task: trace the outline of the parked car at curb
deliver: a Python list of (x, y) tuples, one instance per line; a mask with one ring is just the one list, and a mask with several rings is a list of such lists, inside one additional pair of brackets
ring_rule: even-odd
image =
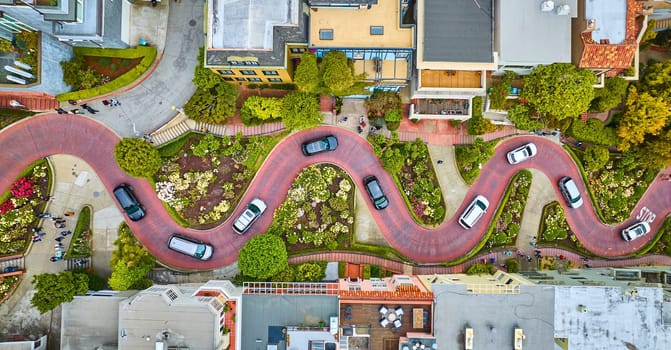
[(566, 201), (568, 205), (572, 208), (578, 208), (583, 205), (583, 201), (579, 190), (574, 180), (567, 176), (560, 178), (558, 184), (559, 188), (562, 195)]
[(336, 149), (338, 145), (338, 142), (336, 137), (332, 135), (327, 136), (309, 141), (302, 144), (301, 149), (304, 155), (307, 156), (315, 155), (316, 154), (327, 151), (332, 151)]
[(510, 164), (513, 165), (520, 163), (533, 157), (537, 154), (537, 149), (534, 143), (528, 143), (521, 146), (507, 153), (507, 159)]
[(214, 248), (210, 245), (190, 237), (178, 234), (172, 234), (168, 242), (169, 249), (192, 257), (201, 260), (208, 260), (212, 257)]
[(132, 191), (132, 187), (126, 184), (121, 184), (112, 191), (115, 197), (129, 218), (133, 221), (137, 221), (143, 218), (146, 214), (143, 206), (139, 202)]
[(364, 186), (374, 206), (378, 210), (385, 209), (388, 205), (388, 200), (386, 196), (380, 186), (378, 179), (374, 176), (368, 176), (364, 178)]
[(626, 228), (621, 231), (622, 238), (626, 241), (632, 241), (637, 239), (649, 233), (651, 230), (650, 226), (648, 222), (642, 221), (644, 222), (639, 222), (632, 225)]
[(472, 228), (486, 212), (489, 206), (488, 200), (483, 195), (478, 195), (469, 205), (460, 217), (458, 221), (461, 226), (466, 229)]
[(242, 234), (246, 232), (251, 226), (261, 215), (267, 209), (267, 205), (262, 200), (258, 198), (253, 198), (246, 208), (234, 222), (233, 228), (238, 234)]

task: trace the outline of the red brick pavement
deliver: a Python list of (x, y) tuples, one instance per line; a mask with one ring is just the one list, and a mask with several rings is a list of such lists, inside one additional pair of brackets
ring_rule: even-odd
[[(167, 264), (189, 269), (211, 269), (227, 265), (237, 260), (237, 253), (249, 239), (266, 231), (272, 220), (272, 214), (263, 215), (246, 235), (236, 235), (231, 228), (231, 218), (237, 217), (252, 197), (259, 197), (267, 202), (270, 214), (282, 203), (290, 186), (299, 172), (308, 165), (327, 162), (340, 167), (348, 173), (356, 184), (361, 184), (364, 177), (375, 173), (386, 191), (390, 203), (387, 209), (377, 212), (367, 200), (372, 216), (390, 245), (412, 260), (425, 263), (437, 263), (454, 260), (468, 253), (481, 240), (509, 180), (519, 169), (532, 168), (540, 170), (555, 184), (561, 176), (567, 175), (581, 179), (572, 160), (559, 145), (542, 137), (522, 136), (503, 142), (497, 146), (496, 153), (482, 169), (482, 176), (474, 183), (466, 197), (466, 204), (477, 194), (484, 194), (493, 205), (473, 229), (465, 230), (452, 218), (435, 229), (427, 229), (416, 224), (389, 174), (383, 170), (369, 143), (354, 133), (339, 127), (325, 126), (292, 134), (280, 142), (265, 161), (230, 218), (219, 227), (204, 231), (183, 228), (172, 221), (147, 180), (131, 178), (119, 169), (114, 159), (114, 147), (120, 138), (96, 120), (70, 115), (46, 114), (23, 120), (0, 132), (0, 164), (9, 165), (0, 168), (0, 188), (7, 189), (22, 169), (35, 160), (53, 154), (70, 154), (86, 160), (99, 175), (104, 185), (109, 189), (123, 182), (131, 184), (147, 210), (146, 218), (138, 222), (129, 222), (130, 227), (153, 255)], [(578, 209), (566, 209), (567, 221), (586, 248), (600, 256), (613, 257), (628, 255), (646, 245), (655, 236), (651, 234), (632, 242), (626, 242), (619, 237), (620, 227), (601, 224), (592, 207), (590, 199), (585, 195), (585, 205)], [(167, 237), (174, 232), (185, 233), (213, 244), (215, 248), (214, 258), (206, 262), (186, 258), (166, 248)], [(644, 207), (655, 214), (658, 219), (650, 225), (656, 232), (671, 207), (671, 185), (658, 179), (651, 186), (634, 211), (638, 215)], [(300, 144), (310, 139), (331, 133), (340, 139), (338, 150), (307, 157), (300, 155)], [(521, 164), (512, 166), (507, 163), (504, 153), (520, 144), (534, 140), (539, 151), (537, 156)], [(583, 182), (577, 182), (581, 192), (586, 193)], [(464, 211), (465, 203), (457, 211)]]

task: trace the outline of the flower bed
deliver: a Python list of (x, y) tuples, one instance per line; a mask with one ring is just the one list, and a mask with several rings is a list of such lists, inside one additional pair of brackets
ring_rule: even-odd
[(571, 250), (584, 255), (592, 255), (594, 254), (584, 248), (576, 236), (571, 230), (568, 224), (562, 207), (559, 202), (553, 201), (545, 206), (542, 214), (538, 237), (539, 237), (539, 244), (546, 245), (557, 246)]
[(531, 173), (527, 170), (522, 170), (514, 175), (509, 186), (509, 191), (507, 199), (503, 204), (503, 208), (495, 220), (494, 229), (488, 240), (487, 245), (488, 248), (503, 246), (512, 245), (515, 241), (519, 232), (522, 219), (522, 215), (525, 207), (532, 179)]
[(32, 231), (39, 223), (36, 213), (42, 211), (45, 205), (44, 197), (48, 194), (50, 174), (46, 160), (39, 160), (26, 169), (23, 173), (0, 198), (0, 257), (24, 252), (31, 239)]
[(299, 174), (289, 190), (285, 202), (274, 212), (274, 219), (268, 231), (282, 236), (288, 244), (288, 250), (293, 251), (324, 247), (332, 250), (342, 246), (347, 246), (354, 222), (354, 208), (353, 204), (354, 188), (352, 181), (346, 173), (340, 169), (333, 166), (320, 164), (307, 167)]
[(73, 234), (72, 241), (64, 258), (83, 258), (91, 256), (91, 248), (90, 246), (92, 237), (91, 236), (91, 206), (84, 206), (80, 212)]
[(243, 138), (240, 134), (233, 138), (227, 137), (221, 138), (211, 135), (199, 135), (193, 134), (175, 144), (168, 144), (166, 150), (161, 152), (164, 164), (154, 178), (158, 197), (168, 205), (174, 217), (184, 225), (203, 229), (214, 227), (226, 219), (270, 150), (279, 141), (280, 137), (257, 137)]
[(621, 222), (629, 218), (631, 212), (648, 187), (655, 175), (653, 172), (640, 169), (631, 169), (622, 161), (610, 161), (606, 166), (599, 171), (589, 173), (587, 177), (589, 185), (592, 189), (595, 204), (599, 206), (602, 220), (606, 223), (613, 224)]
[(0, 303), (4, 302), (8, 297), (11, 291), (17, 286), (20, 281), (20, 276), (14, 276), (0, 277)]

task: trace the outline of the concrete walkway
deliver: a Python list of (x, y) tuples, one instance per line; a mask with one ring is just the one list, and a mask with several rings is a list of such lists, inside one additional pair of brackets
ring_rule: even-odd
[[(49, 329), (51, 318), (49, 313), (42, 315), (30, 305), (30, 300), (34, 293), (31, 281), (33, 276), (45, 273), (58, 273), (66, 269), (66, 261), (52, 262), (48, 259), (55, 255), (54, 239), (60, 236), (59, 232), (63, 230), (74, 230), (81, 208), (85, 205), (93, 206), (92, 266), (96, 274), (106, 279), (111, 273), (109, 262), (118, 227), (123, 218), (105, 187), (91, 167), (84, 161), (76, 157), (68, 155), (56, 155), (48, 157), (53, 170), (54, 179), (51, 198), (47, 205), (46, 211), (56, 217), (63, 217), (67, 221), (65, 229), (56, 229), (51, 219), (43, 219), (40, 225), (46, 234), (40, 242), (32, 243), (25, 257), (26, 270), (22, 281), (10, 298), (0, 305), (0, 334), (38, 334), (40, 329)], [(62, 243), (67, 247), (71, 244), (71, 234)], [(77, 213), (73, 216), (67, 217), (63, 215), (67, 210)], [(58, 314), (61, 309), (56, 309), (54, 319), (59, 320)], [(52, 326), (52, 334), (60, 334)]]

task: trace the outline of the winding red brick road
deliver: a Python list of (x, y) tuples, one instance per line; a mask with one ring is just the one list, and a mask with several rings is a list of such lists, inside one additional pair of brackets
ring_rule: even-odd
[[(117, 166), (114, 157), (114, 147), (120, 138), (99, 122), (82, 116), (50, 114), (26, 119), (0, 132), (0, 164), (4, 165), (0, 171), (0, 189), (7, 189), (22, 170), (37, 159), (54, 154), (70, 154), (84, 159), (95, 169), (105, 186), (110, 189), (122, 182), (131, 184), (147, 210), (147, 216), (139, 222), (129, 222), (130, 226), (147, 248), (161, 261), (177, 267), (192, 269), (212, 269), (236, 262), (239, 249), (252, 237), (265, 231), (272, 221), (272, 212), (283, 202), (289, 187), (300, 170), (311, 164), (326, 162), (334, 164), (348, 172), (357, 185), (365, 176), (373, 174), (378, 177), (389, 198), (390, 206), (382, 211), (375, 211), (367, 200), (373, 216), (389, 243), (401, 253), (416, 261), (430, 263), (452, 260), (467, 254), (480, 241), (510, 178), (517, 171), (524, 168), (535, 168), (543, 172), (555, 183), (565, 174), (579, 180), (579, 175), (572, 160), (560, 146), (544, 138), (532, 136), (517, 137), (503, 142), (498, 146), (495, 156), (482, 168), (482, 175), (471, 188), (458, 213), (478, 194), (484, 194), (491, 202), (491, 208), (472, 230), (464, 230), (452, 218), (436, 229), (426, 229), (415, 223), (391, 178), (382, 168), (369, 143), (362, 138), (342, 128), (326, 126), (297, 133), (286, 138), (274, 149), (250, 185), (241, 202), (244, 206), (253, 197), (261, 197), (270, 207), (246, 235), (240, 236), (233, 232), (230, 219), (217, 228), (205, 231), (185, 229), (173, 222), (147, 181), (129, 177)], [(624, 242), (618, 234), (623, 225), (613, 226), (604, 225), (598, 220), (588, 196), (584, 195), (585, 205), (578, 209), (565, 209), (569, 223), (586, 248), (601, 256), (612, 257), (626, 255), (637, 250), (653, 238), (653, 233), (634, 242)], [(168, 250), (165, 243), (172, 232), (185, 233), (215, 245), (215, 255), (210, 261), (201, 262)], [(645, 206), (658, 217), (651, 224), (653, 231), (657, 230), (671, 207), (670, 184), (656, 179), (634, 211), (635, 215)], [(329, 133), (336, 135), (340, 144), (338, 150), (304, 158), (299, 147), (302, 142)], [(538, 155), (527, 162), (511, 167), (504, 158), (506, 152), (532, 139), (539, 148)], [(236, 208), (231, 217), (235, 217), (242, 211), (242, 205)], [(584, 183), (578, 181), (581, 191), (586, 194)]]

